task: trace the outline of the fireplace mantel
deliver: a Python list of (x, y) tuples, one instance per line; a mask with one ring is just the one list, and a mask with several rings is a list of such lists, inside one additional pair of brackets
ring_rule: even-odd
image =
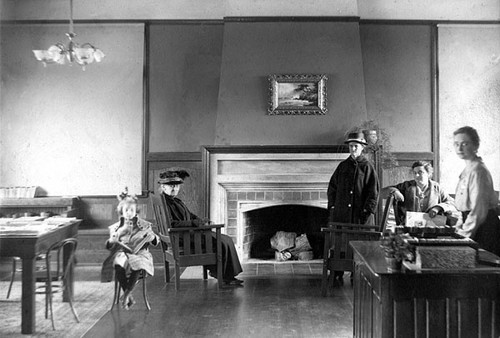
[(209, 146), (202, 148), (205, 210), (212, 221), (226, 224), (225, 233), (232, 237), (238, 250), (242, 250), (244, 234), (242, 213), (251, 208), (282, 204), (300, 204), (326, 208), (327, 204), (326, 192), (330, 178), (339, 163), (348, 157), (348, 145), (318, 146)]

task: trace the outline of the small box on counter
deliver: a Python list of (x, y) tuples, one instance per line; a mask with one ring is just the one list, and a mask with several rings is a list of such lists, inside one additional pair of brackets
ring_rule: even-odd
[(455, 269), (476, 268), (477, 252), (474, 248), (467, 246), (420, 246), (416, 248), (416, 266), (422, 268), (451, 269)]
[(416, 267), (420, 268), (453, 269), (472, 268), (476, 267), (477, 261), (477, 252), (478, 246), (476, 242), (468, 238), (463, 238), (443, 237), (441, 238), (430, 238), (426, 239), (416, 238), (407, 240), (411, 245), (415, 246), (416, 260)]

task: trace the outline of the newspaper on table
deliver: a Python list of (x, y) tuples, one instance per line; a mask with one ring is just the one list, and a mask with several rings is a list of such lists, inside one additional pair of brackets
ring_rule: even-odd
[(446, 225), (446, 220), (447, 220), (446, 216), (440, 215), (436, 215), (435, 217), (431, 218), (428, 213), (420, 212), (412, 212), (408, 211), (406, 214), (406, 227), (415, 228), (444, 228)]
[(44, 219), (43, 217), (23, 217), (19, 218), (0, 218), (0, 236), (37, 236), (55, 229), (75, 219), (74, 217), (70, 218), (64, 217), (53, 217)]

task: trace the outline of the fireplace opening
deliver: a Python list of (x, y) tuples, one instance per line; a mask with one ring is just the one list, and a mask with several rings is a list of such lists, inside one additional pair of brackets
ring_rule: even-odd
[(270, 240), (278, 231), (295, 232), (298, 236), (305, 233), (313, 251), (313, 258), (316, 259), (322, 258), (323, 245), (324, 241), (321, 230), (327, 223), (328, 217), (328, 213), (326, 209), (314, 206), (286, 204), (282, 205), (270, 206), (248, 211), (243, 213), (243, 218), (245, 226), (245, 232), (244, 246), (249, 250), (248, 254), (249, 258), (266, 259), (274, 259), (275, 255), (275, 251), (271, 246)]

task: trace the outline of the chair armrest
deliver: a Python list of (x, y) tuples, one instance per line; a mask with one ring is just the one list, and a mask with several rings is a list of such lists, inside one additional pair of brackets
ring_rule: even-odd
[(321, 230), (323, 232), (329, 232), (333, 231), (330, 229), (341, 229), (360, 230), (365, 230), (370, 231), (372, 230), (379, 231), (380, 226), (379, 225), (369, 224), (359, 224), (349, 223), (333, 222), (327, 227), (322, 227)]
[(195, 227), (185, 227), (171, 228), (167, 228), (168, 232), (177, 232), (196, 231), (203, 231), (215, 229), (220, 228), (222, 228), (226, 225), (222, 224), (209, 224), (211, 225), (206, 225)]
[(382, 236), (382, 232), (377, 231), (365, 230), (361, 230), (353, 229), (355, 230), (345, 229), (333, 229), (332, 232), (338, 234), (350, 234), (354, 236), (355, 235), (362, 235), (374, 237), (377, 236)]
[(160, 234), (156, 234), (160, 237), (160, 240), (166, 243), (170, 243), (170, 237), (165, 235)]
[(221, 229), (226, 226), (224, 225), (226, 224), (211, 224), (207, 225), (200, 226), (197, 228), (212, 229), (217, 229), (217, 228)]

